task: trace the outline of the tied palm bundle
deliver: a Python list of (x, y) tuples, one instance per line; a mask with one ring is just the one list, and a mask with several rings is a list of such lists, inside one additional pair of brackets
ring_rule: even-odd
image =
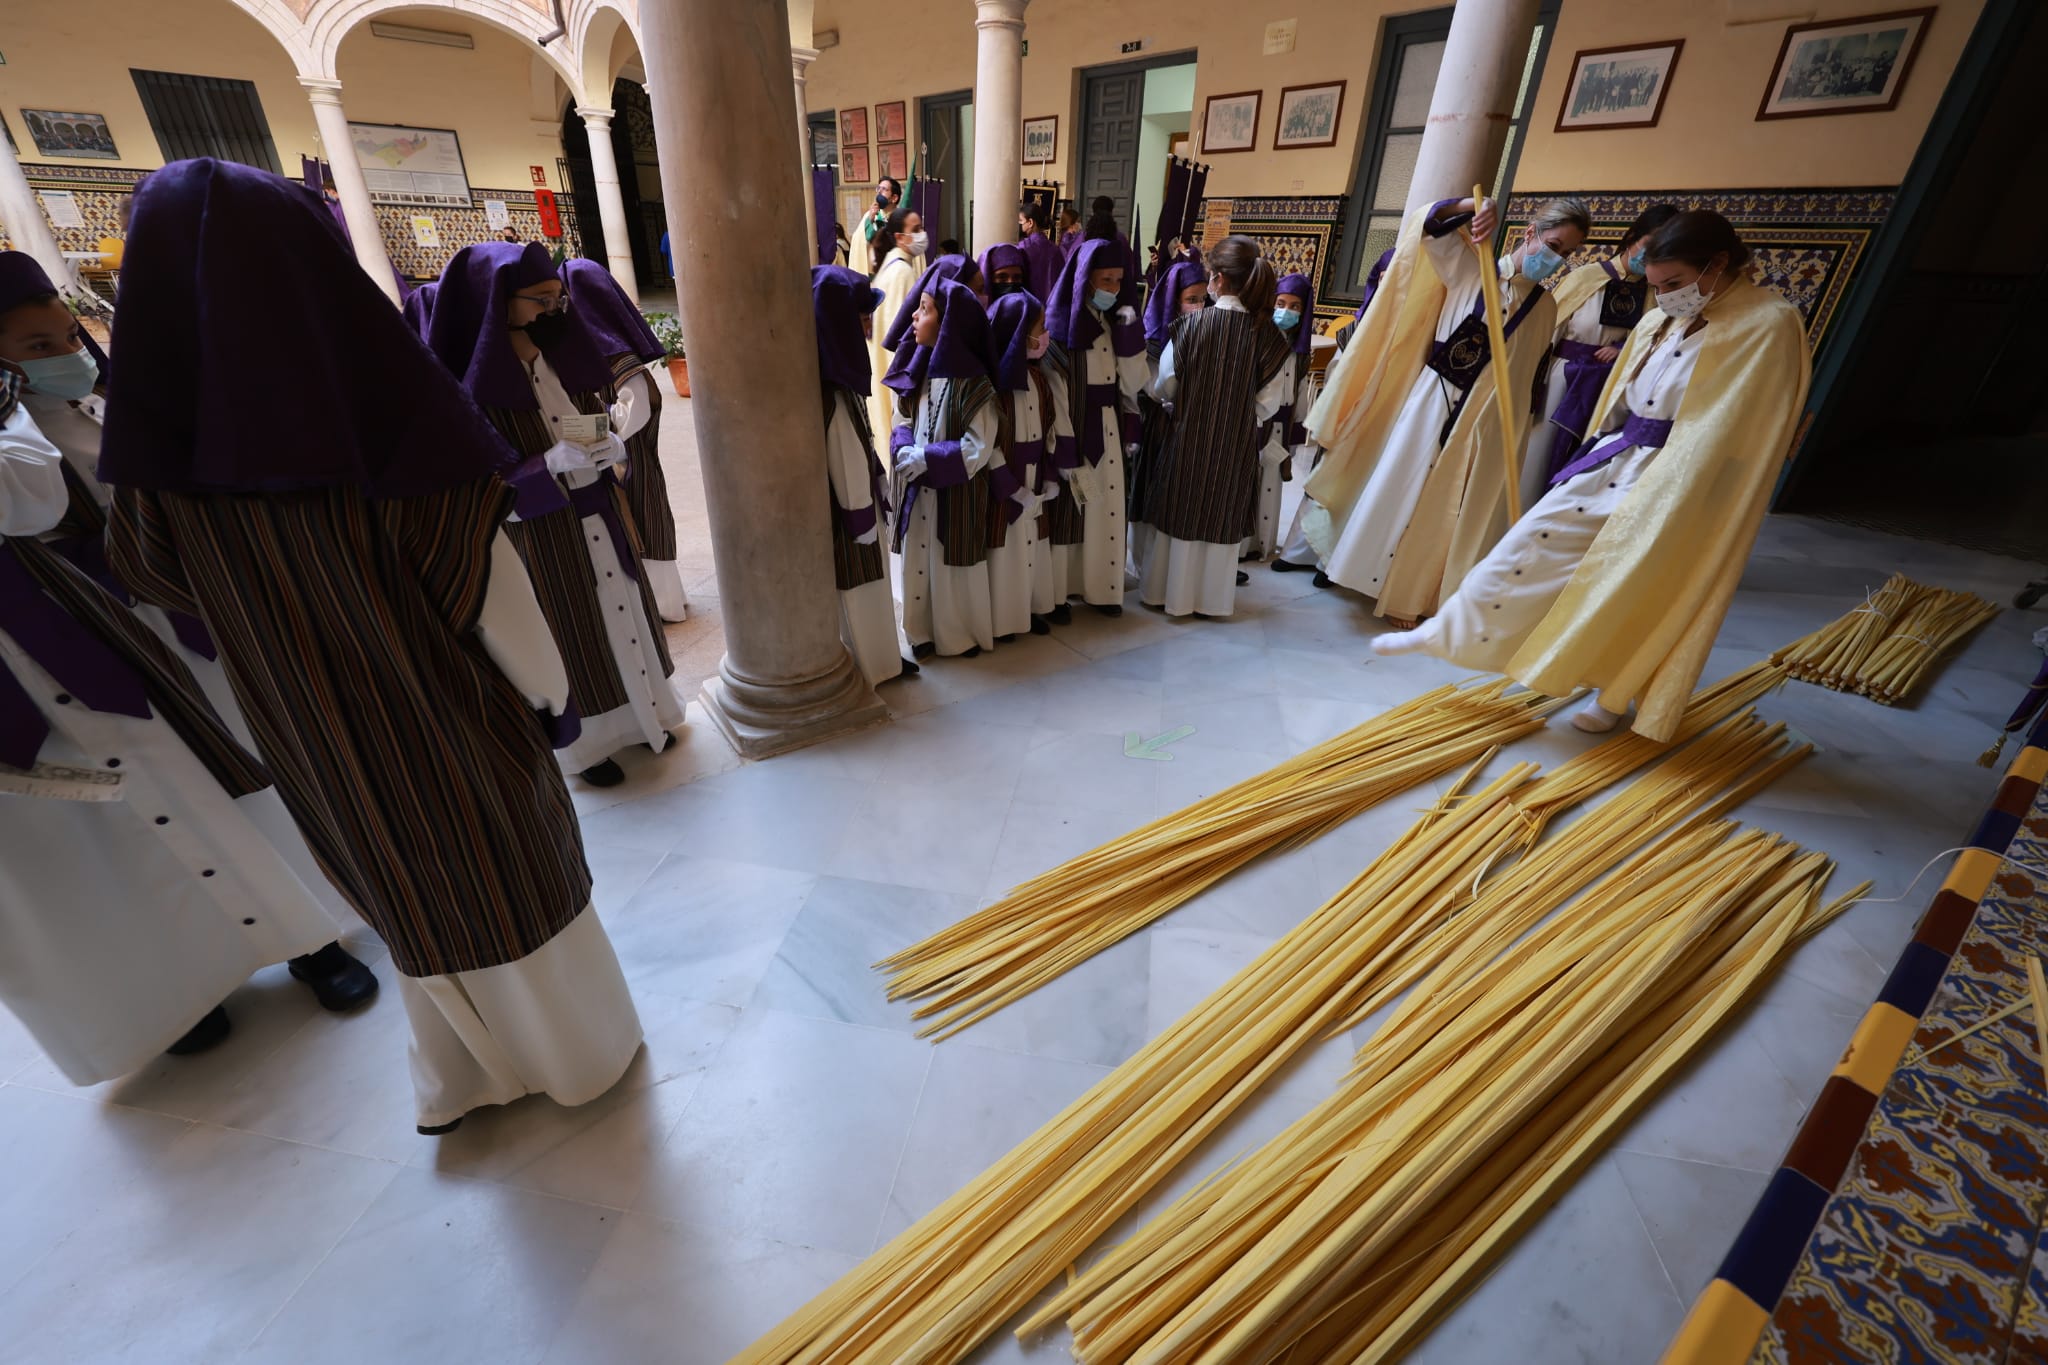
[[(1537, 824), (1518, 804), (1532, 787), (1533, 767), (1518, 764), (1484, 787), (1467, 792), (1487, 754), (1430, 811), (1340, 893), (1059, 1115), (737, 1358), (735, 1364), (924, 1365), (961, 1360), (1051, 1283), (1291, 1060), (1338, 1029), (1366, 997), (1401, 972), (1419, 938), (1450, 931), (1487, 877), (1500, 876), (1537, 837)], [(1624, 857), (1655, 830), (1711, 810), (1729, 784), (1742, 782), (1783, 753), (1784, 741), (1746, 716), (1676, 754), (1617, 799), (1637, 837), (1619, 841), (1612, 857)], [(1567, 764), (1616, 782), (1633, 768), (1596, 760), (1597, 750)], [(1700, 699), (1706, 713), (1726, 713), (1728, 690)], [(1569, 865), (1588, 881), (1607, 869), (1579, 858)], [(1566, 784), (1588, 796), (1598, 789), (1591, 775)], [(1579, 838), (1584, 821), (1561, 838)]]
[(1540, 729), (1559, 702), (1530, 693), (1506, 696), (1510, 683), (1499, 680), (1474, 686), (1444, 686), (1424, 694), (1280, 765), (1088, 852), (1013, 889), (1008, 896), (876, 965), (890, 972), (889, 999), (922, 998), (916, 1018), (936, 1017), (920, 1031), (923, 1036), (949, 1037), (1156, 920), (1262, 854), (1307, 841), (1396, 794), (1467, 766), (1480, 754)]
[(1026, 1326), (1029, 1332), (1065, 1316), (1075, 1334), (1075, 1357), (1091, 1365), (1134, 1359), (1216, 1362), (1393, 1359), (1417, 1338), (1599, 1151), (1602, 1144), (1769, 973), (1793, 944), (1834, 918), (1860, 891), (1823, 907), (1827, 858), (1702, 817), (1636, 858), (1525, 940), (1476, 967), (1458, 961), (1435, 973), (1373, 1037), (1341, 1091), (1238, 1165), (1195, 1190), (1083, 1275)]
[(1973, 594), (1920, 584), (1896, 573), (1861, 606), (1770, 656), (1792, 677), (1836, 690), (1862, 694), (1889, 706), (1911, 698), (1939, 658), (1997, 613), (1998, 606)]
[[(1093, 850), (1017, 887), (1007, 897), (877, 965), (891, 972), (889, 999), (926, 998), (916, 1017), (941, 1016), (921, 1032), (943, 1038), (969, 1026), (1163, 916), (1263, 853), (1313, 838), (1379, 801), (1466, 764), (1485, 749), (1535, 731), (1559, 704), (1527, 692), (1507, 697), (1505, 680), (1472, 687), (1440, 687), (1256, 777)], [(1534, 826), (1642, 767), (1670, 747), (1627, 733), (1568, 762), (1541, 783)], [(1673, 743), (1684, 743), (1754, 701), (1780, 681), (1778, 669), (1760, 662), (1697, 694)]]

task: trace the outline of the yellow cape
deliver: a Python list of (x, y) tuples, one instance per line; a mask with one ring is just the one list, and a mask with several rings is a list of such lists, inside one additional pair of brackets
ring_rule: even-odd
[[(1473, 383), (1450, 433), (1433, 462), (1412, 516), (1398, 543), (1375, 606), (1380, 616), (1418, 618), (1434, 614), (1442, 599), (1454, 593), (1468, 571), (1488, 553), (1508, 528), (1507, 480), (1519, 479), (1523, 452), (1519, 447), (1510, 463), (1504, 463), (1499, 407), (1494, 394), (1499, 365), (1490, 362)], [(1519, 401), (1531, 392), (1537, 366), (1549, 345), (1558, 319), (1550, 295), (1537, 298), (1507, 342), (1509, 393)], [(1537, 288), (1517, 277), (1509, 316)], [(1519, 443), (1525, 445), (1531, 421), (1524, 416)]]
[[(1740, 280), (1708, 303), (1701, 352), (1668, 441), (1596, 538), (1563, 593), (1513, 658), (1507, 674), (1535, 691), (1561, 696), (1580, 686), (1598, 687), (1609, 710), (1637, 702), (1636, 732), (1660, 742), (1673, 735), (1737, 586), (1782, 463), (1787, 458), (1807, 393), (1811, 363), (1798, 311), (1774, 292)], [(1667, 316), (1653, 307), (1634, 329), (1603, 393), (1594, 429), (1604, 425), (1629, 374)]]
[(1610, 277), (1599, 261), (1573, 269), (1550, 292), (1556, 308), (1556, 323), (1560, 324), (1567, 320), (1594, 294), (1603, 289), (1610, 281)]
[(1446, 292), (1433, 267), (1421, 255), (1422, 228), (1431, 208), (1422, 207), (1409, 214), (1379, 288), (1346, 347), (1328, 369), (1322, 394), (1310, 411), (1306, 426), (1311, 438), (1328, 452), (1303, 490), (1313, 502), (1303, 513), (1303, 531), (1320, 557), (1327, 558), (1356, 507), (1414, 379), (1427, 358)]

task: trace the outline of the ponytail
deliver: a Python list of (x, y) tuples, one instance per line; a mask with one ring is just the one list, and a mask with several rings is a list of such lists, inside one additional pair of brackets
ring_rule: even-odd
[(1270, 316), (1277, 298), (1277, 276), (1270, 262), (1265, 259), (1256, 240), (1241, 234), (1232, 234), (1224, 239), (1206, 255), (1207, 263), (1214, 272), (1228, 279), (1247, 311), (1258, 317)]
[(1246, 309), (1256, 317), (1269, 317), (1277, 302), (1277, 276), (1270, 262), (1260, 255), (1252, 264), (1245, 283), (1239, 292)]

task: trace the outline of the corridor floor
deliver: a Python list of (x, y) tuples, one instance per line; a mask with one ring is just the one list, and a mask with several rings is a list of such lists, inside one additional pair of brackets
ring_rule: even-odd
[[(615, 1093), (575, 1111), (539, 1099), (480, 1114), (442, 1140), (413, 1134), (403, 1012), (390, 989), (359, 1017), (329, 1017), (278, 967), (230, 998), (236, 1031), (222, 1048), (89, 1091), (72, 1090), (0, 1014), (0, 1355), (17, 1364), (420, 1361), (441, 1365), (716, 1365), (1035, 1128), (1334, 891), (1408, 824), (1424, 796), (1392, 801), (1309, 846), (1259, 864), (953, 1042), (920, 1042), (867, 964), (1076, 852), (1242, 778), (1459, 672), (1429, 659), (1372, 660), (1364, 644), (1375, 626), (1355, 598), (1257, 567), (1232, 621), (1174, 623), (1133, 606), (1115, 622), (1078, 609), (1073, 626), (886, 687), (896, 723), (768, 763), (740, 764), (694, 707), (684, 742), (666, 757), (635, 756), (627, 786), (579, 794), (598, 900), (646, 1021), (648, 1047)], [(1412, 1358), (1432, 1362), (1654, 1361), (1729, 1243), (1938, 882), (1938, 870), (1901, 902), (1863, 904), (1804, 948), (1752, 1009), (1631, 1126)], [(1927, 857), (1961, 842), (1998, 779), (1973, 763), (2041, 657), (2028, 641), (2040, 615), (2006, 611), (1948, 665), (1917, 709), (1895, 709), (1794, 684), (1762, 703), (1823, 750), (1740, 814), (1836, 857), (1839, 888), (1865, 875), (1894, 897)], [(1819, 522), (1772, 519), (1712, 660), (1719, 676), (1841, 613), (1894, 570), (2006, 601), (2034, 566)], [(1328, 1091), (1358, 1035), (1309, 1056), (1181, 1171), (1182, 1185), (1272, 1132)], [(1552, 762), (1594, 741), (1557, 723), (1509, 754)], [(1185, 726), (1168, 763), (1126, 758), (1123, 739)], [(1026, 1349), (1005, 1338), (978, 1359), (1062, 1362), (1061, 1340)], [(390, 985), (382, 949), (361, 932), (353, 940)]]

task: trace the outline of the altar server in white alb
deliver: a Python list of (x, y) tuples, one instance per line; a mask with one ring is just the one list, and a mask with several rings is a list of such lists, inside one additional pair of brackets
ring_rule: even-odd
[(1593, 732), (1614, 728), (1636, 704), (1635, 732), (1662, 741), (1673, 735), (1731, 601), (1803, 407), (1811, 366), (1799, 313), (1778, 294), (1745, 279), (1750, 251), (1720, 214), (1689, 210), (1651, 234), (1644, 254), (1655, 306), (1633, 330), (1596, 409), (1592, 434), (1560, 471), (1550, 490), (1473, 570), (1435, 617), (1414, 631), (1378, 636), (1371, 645), (1380, 654), (1427, 652), (1477, 670), (1500, 672), (1554, 697), (1584, 686), (1599, 690), (1573, 723)]
[[(1487, 268), (1471, 243), (1489, 241), (1497, 221), (1495, 204), (1446, 199), (1411, 214), (1367, 316), (1343, 352), (1309, 423), (1309, 434), (1328, 451), (1306, 491), (1315, 502), (1304, 524), (1331, 580), (1375, 599), (1375, 612), (1405, 626), (1434, 608), (1442, 581), (1456, 579), (1504, 529), (1506, 487), (1492, 387), (1499, 367), (1491, 356), (1481, 287), (1498, 290), (1510, 349), (1505, 381), (1520, 404), (1552, 330), (1548, 295), (1538, 287), (1584, 239), (1591, 217), (1576, 200), (1556, 200), (1539, 207), (1513, 252)], [(1389, 591), (1398, 552), (1408, 557), (1406, 591)], [(1425, 501), (1426, 484), (1437, 474), (1437, 495)]]
[[(573, 307), (545, 247), (491, 242), (463, 248), (441, 277), (428, 342), (516, 453), (559, 486), (552, 510), (526, 507), (507, 529), (522, 558), (568, 671), (580, 732), (558, 751), (562, 766), (595, 786), (616, 786), (625, 776), (614, 755), (639, 745), (661, 753), (685, 716), (670, 680), (674, 670), (621, 477), (629, 469), (625, 444), (651, 415), (645, 405), (622, 401), (610, 365)], [(590, 419), (603, 416), (612, 424), (609, 435), (593, 436)]]
[(85, 1086), (125, 1076), (164, 1052), (197, 1052), (226, 1037), (231, 1024), (221, 1002), (260, 967), (331, 951), (349, 970), (343, 1007), (364, 1002), (377, 990), (374, 975), (334, 944), (339, 929), (306, 879), (319, 879), (266, 771), (219, 719), (181, 659), (120, 602), (46, 542), (71, 503), (62, 459), (13, 401), (18, 376), (0, 373), (0, 998), (69, 1081)]
[(537, 463), (525, 468), (359, 268), (304, 189), (251, 167), (198, 159), (164, 167), (139, 191), (123, 279), (122, 344), (151, 362), (119, 375), (110, 391), (101, 467), (115, 492), (108, 560), (139, 596), (198, 613), (208, 624), (281, 796), (331, 880), (386, 943), (412, 1030), (411, 1070), (422, 1131), (445, 1132), (471, 1110), (541, 1092), (568, 1106), (596, 1098), (624, 1075), (642, 1031), (617, 960), (594, 910), (576, 815), (549, 745), (548, 725), (566, 724), (567, 673), (518, 556), (503, 531), (508, 513), (564, 496)]
[(899, 421), (890, 438), (898, 550), (901, 554), (903, 628), (915, 655), (974, 656), (995, 644), (988, 558), (993, 464), (1000, 462), (1000, 413), (990, 375), (988, 322), (977, 294), (954, 279), (936, 279), (922, 296), (912, 324), (915, 350), (909, 363), (890, 378), (900, 394)]
[[(1134, 453), (1140, 438), (1138, 399), (1151, 378), (1142, 324), (1133, 305), (1123, 301), (1130, 252), (1121, 241), (1100, 238), (1083, 241), (1067, 259), (1048, 305), (1048, 331), (1057, 348), (1053, 362), (1065, 368), (1077, 460), (1067, 475), (1061, 500), (1079, 504), (1072, 516), (1056, 503), (1052, 510), (1056, 556), (1066, 557), (1066, 589), (1105, 615), (1120, 615), (1125, 586), (1127, 545), (1126, 454)], [(1062, 537), (1077, 520), (1079, 533), (1071, 543)]]
[(871, 687), (920, 670), (916, 663), (901, 656), (895, 607), (881, 538), (887, 509), (884, 477), (867, 424), (868, 356), (860, 322), (878, 305), (880, 295), (862, 274), (845, 267), (820, 265), (811, 271), (833, 523), (834, 570), (840, 605), (842, 636)]

